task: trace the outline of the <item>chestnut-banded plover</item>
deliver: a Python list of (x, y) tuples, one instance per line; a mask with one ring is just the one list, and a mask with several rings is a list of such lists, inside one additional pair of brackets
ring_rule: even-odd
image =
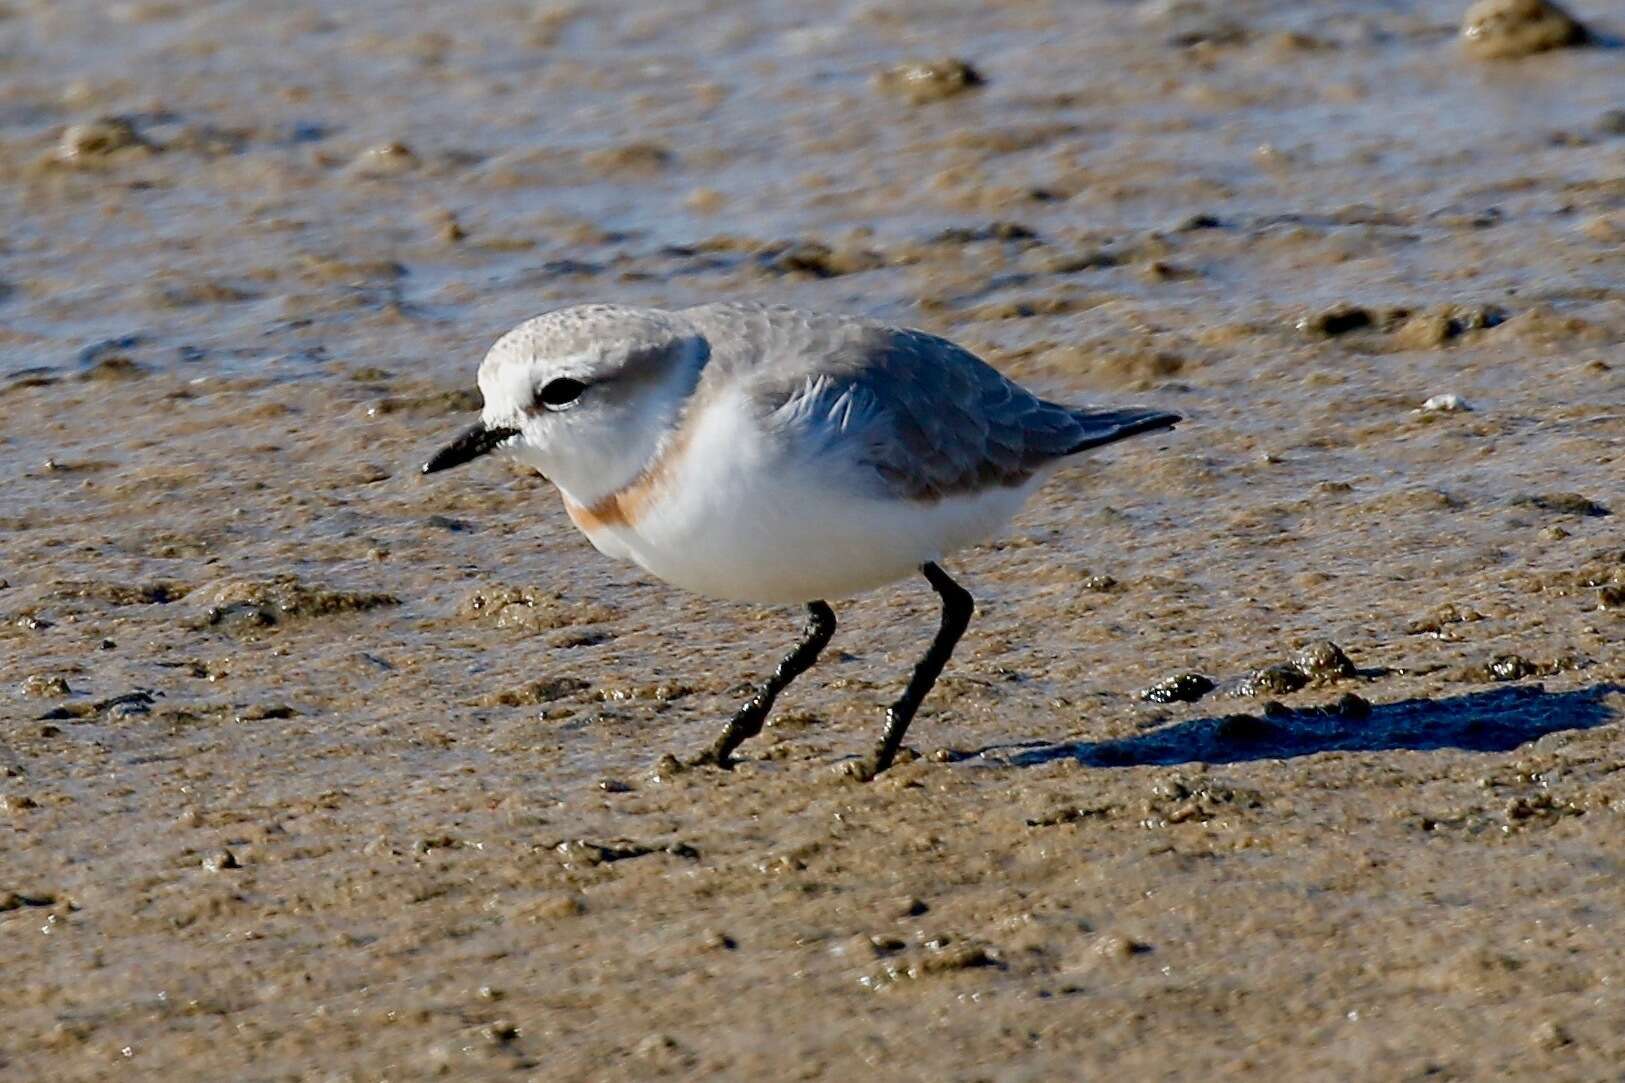
[(572, 306), (528, 320), (498, 340), (479, 366), (483, 418), (424, 464), (431, 474), (498, 450), (537, 470), (557, 487), (570, 518), (601, 553), (636, 564), (669, 584), (719, 599), (805, 605), (808, 617), (803, 637), (697, 761), (727, 767), (741, 742), (759, 733), (778, 693), (816, 662), (837, 624), (829, 603), (921, 572), (942, 600), (941, 625), (903, 693), (888, 710), (881, 740), (857, 773), (871, 777), (892, 764), (918, 707), (937, 679), (970, 619), (974, 600), (936, 562), (999, 531), (1060, 464), (1089, 449), (1175, 425), (1178, 414), (1139, 407), (1068, 407), (1037, 398), (968, 351), (940, 337), (867, 319), (812, 314), (785, 308), (719, 303), (672, 311), (611, 305)]

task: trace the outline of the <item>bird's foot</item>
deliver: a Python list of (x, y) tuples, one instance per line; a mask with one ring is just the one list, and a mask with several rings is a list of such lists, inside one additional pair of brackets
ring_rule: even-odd
[(688, 768), (713, 767), (725, 770), (731, 770), (734, 764), (732, 755), (714, 746), (686, 760), (681, 766)]
[(870, 782), (898, 763), (907, 763), (919, 758), (917, 752), (910, 748), (905, 748), (893, 752), (882, 745), (868, 755), (855, 760), (844, 761), (838, 766), (842, 775), (859, 782)]

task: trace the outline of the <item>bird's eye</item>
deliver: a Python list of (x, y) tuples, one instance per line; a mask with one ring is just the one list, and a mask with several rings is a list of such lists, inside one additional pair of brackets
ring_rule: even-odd
[(580, 381), (569, 378), (557, 378), (550, 381), (537, 391), (535, 398), (537, 403), (546, 409), (557, 410), (563, 409), (573, 404), (585, 390), (587, 385)]

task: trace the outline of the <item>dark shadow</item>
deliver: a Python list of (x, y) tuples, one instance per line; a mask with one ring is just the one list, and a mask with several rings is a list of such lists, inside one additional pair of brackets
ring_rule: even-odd
[(1128, 738), (1049, 745), (1015, 753), (1008, 761), (1021, 767), (1070, 758), (1087, 765), (1103, 767), (1177, 764), (1195, 762), (1222, 764), (1265, 759), (1284, 759), (1331, 751), (1432, 750), (1450, 748), (1483, 752), (1505, 752), (1555, 731), (1587, 729), (1621, 720), (1620, 712), (1603, 702), (1608, 695), (1625, 691), (1625, 685), (1609, 683), (1567, 692), (1549, 693), (1540, 685), (1507, 686), (1444, 699), (1413, 699), (1351, 711), (1333, 708), (1292, 710), (1264, 717), (1245, 714), (1189, 720)]

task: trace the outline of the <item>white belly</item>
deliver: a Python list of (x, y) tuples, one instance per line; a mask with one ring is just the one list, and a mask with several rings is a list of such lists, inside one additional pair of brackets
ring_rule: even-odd
[(727, 600), (786, 604), (847, 597), (914, 574), (922, 564), (983, 540), (1002, 528), (1043, 480), (1041, 475), (1024, 485), (928, 502), (882, 498), (827, 461), (807, 463), (770, 444), (753, 428), (733, 423), (731, 410), (713, 410), (714, 421), (702, 423), (662, 495), (631, 524), (600, 526), (587, 534), (597, 548), (614, 557), (632, 560), (659, 578), (684, 589)]

